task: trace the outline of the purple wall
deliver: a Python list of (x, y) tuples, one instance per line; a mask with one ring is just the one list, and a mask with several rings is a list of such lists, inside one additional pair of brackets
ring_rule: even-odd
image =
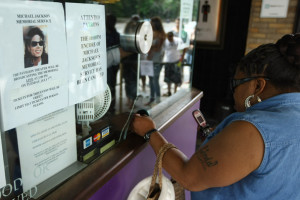
[[(123, 168), (93, 195), (89, 200), (97, 200), (101, 199), (108, 200), (126, 200), (129, 194), (134, 187), (140, 181), (146, 177), (152, 175), (156, 158), (152, 149), (149, 144), (144, 150), (139, 153), (136, 157)], [(197, 125), (192, 115), (192, 111), (200, 108), (200, 101), (198, 101), (169, 127), (163, 134), (169, 142), (175, 145), (189, 157), (195, 152), (196, 145), (196, 141)], [(186, 200), (190, 200), (190, 192), (186, 191)], [(168, 178), (169, 176), (164, 170), (164, 173)]]

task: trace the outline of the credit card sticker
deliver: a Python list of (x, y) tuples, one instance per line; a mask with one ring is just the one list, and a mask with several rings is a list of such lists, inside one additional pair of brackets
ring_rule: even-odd
[(93, 136), (93, 141), (95, 142), (99, 141), (101, 137), (100, 133), (98, 133)]
[(85, 149), (91, 146), (92, 144), (92, 137), (90, 137), (86, 139), (83, 141), (83, 149)]
[(102, 135), (102, 139), (103, 138), (109, 135), (109, 127), (106, 128), (101, 131)]

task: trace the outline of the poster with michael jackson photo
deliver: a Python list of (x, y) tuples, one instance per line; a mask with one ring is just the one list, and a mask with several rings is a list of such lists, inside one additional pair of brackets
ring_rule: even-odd
[(0, 2), (0, 82), (0, 91), (1, 128), (3, 132), (29, 122), (42, 116), (54, 111), (68, 106), (68, 78), (66, 77), (68, 73), (68, 64), (65, 32), (64, 13), (62, 3), (31, 1), (9, 1), (5, 0)]

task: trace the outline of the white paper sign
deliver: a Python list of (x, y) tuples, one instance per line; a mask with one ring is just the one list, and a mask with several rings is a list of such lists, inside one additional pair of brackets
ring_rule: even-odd
[(104, 92), (107, 86), (107, 66), (106, 43), (105, 14), (104, 6), (102, 5), (72, 3), (66, 3), (66, 19), (67, 35), (70, 70), (69, 76), (70, 81), (69, 90), (69, 104), (72, 105), (86, 100), (99, 94)]
[(153, 61), (151, 60), (141, 60), (140, 63), (140, 72), (142, 76), (148, 76), (152, 77), (154, 76), (154, 72)]
[(216, 42), (217, 40), (217, 35), (219, 27), (220, 15), (221, 0), (209, 0), (211, 1), (204, 0), (200, 0), (199, 17), (197, 28), (196, 37), (197, 41), (210, 42)]
[(289, 3), (289, 0), (263, 0), (261, 8), (261, 12), (260, 17), (263, 18), (286, 18), (287, 16), (288, 7)]
[(19, 151), (23, 186), (23, 190), (26, 191), (32, 187), (42, 182), (65, 168), (73, 163), (77, 160), (76, 139), (75, 114), (75, 106), (71, 106), (54, 112), (42, 117), (35, 121), (19, 127), (17, 129), (17, 134)]
[(194, 31), (192, 30), (188, 30), (187, 28), (191, 22), (192, 21), (193, 7), (193, 0), (181, 0), (180, 13), (180, 21), (179, 34), (179, 38), (181, 38), (183, 42), (178, 45), (178, 49), (183, 49), (190, 46), (190, 39), (191, 31)]
[(1, 136), (1, 131), (0, 134), (0, 178), (1, 176), (0, 181), (0, 188), (4, 187), (6, 184), (6, 180), (5, 171), (3, 157), (2, 143)]
[(68, 80), (66, 77), (68, 73), (67, 53), (65, 31), (64, 14), (62, 4), (50, 2), (10, 1), (0, 2), (0, 88), (1, 100), (2, 128), (5, 131), (29, 122), (51, 112), (68, 106)]

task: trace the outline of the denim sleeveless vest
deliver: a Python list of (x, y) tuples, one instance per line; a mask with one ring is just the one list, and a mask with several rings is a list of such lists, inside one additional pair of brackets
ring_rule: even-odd
[(205, 142), (209, 140), (229, 124), (234, 121), (241, 120), (247, 121), (253, 124), (259, 131), (263, 138), (265, 147), (263, 160), (259, 168), (240, 181), (229, 186), (217, 188), (212, 188), (199, 192), (191, 192), (192, 200), (218, 200), (222, 199), (251, 200), (281, 200), (285, 199), (292, 200), (300, 199), (300, 111), (300, 93), (286, 93), (270, 98), (247, 109), (246, 112), (240, 112), (234, 113), (226, 118), (220, 124)]

